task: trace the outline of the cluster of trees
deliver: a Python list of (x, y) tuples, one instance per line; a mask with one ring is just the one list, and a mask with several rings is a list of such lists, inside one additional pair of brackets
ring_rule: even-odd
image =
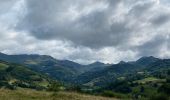
[[(164, 71), (152, 73), (154, 74), (152, 76), (151, 74), (147, 76), (145, 75), (134, 75), (133, 77), (125, 79), (126, 80), (118, 80), (116, 81), (104, 88), (101, 88), (104, 90), (103, 94), (104, 96), (115, 97), (123, 97), (127, 98), (128, 97), (136, 99), (146, 98), (152, 100), (169, 100), (170, 98), (169, 93), (170, 95), (170, 70), (166, 70)], [(137, 80), (140, 79), (147, 78), (149, 77), (153, 77), (164, 80), (166, 79), (166, 81), (151, 81), (144, 83), (138, 83)]]

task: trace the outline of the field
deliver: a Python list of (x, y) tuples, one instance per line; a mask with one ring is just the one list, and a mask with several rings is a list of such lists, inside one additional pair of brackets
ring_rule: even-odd
[(22, 89), (14, 90), (0, 89), (0, 100), (118, 100), (113, 98), (108, 98), (97, 96), (86, 95), (77, 93), (69, 92), (60, 92), (56, 93), (43, 91), (39, 91), (28, 89)]
[(135, 81), (138, 83), (144, 84), (152, 82), (158, 83), (156, 82), (165, 82), (167, 80), (163, 79), (159, 79), (154, 77), (149, 77), (141, 80)]

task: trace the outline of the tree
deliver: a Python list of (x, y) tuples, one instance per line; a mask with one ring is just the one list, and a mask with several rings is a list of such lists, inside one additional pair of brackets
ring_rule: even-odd
[(142, 86), (140, 88), (140, 92), (143, 93), (145, 88)]
[(170, 94), (170, 83), (167, 83), (163, 85), (159, 88), (158, 92), (159, 91), (160, 92), (163, 92), (167, 94)]
[(50, 85), (49, 85), (47, 90), (50, 91), (52, 91), (56, 92), (60, 91), (60, 89), (62, 85), (61, 83), (55, 82), (53, 83)]
[(157, 95), (153, 95), (152, 98), (151, 96), (149, 100), (169, 100), (169, 97), (167, 95), (163, 94), (159, 94)]

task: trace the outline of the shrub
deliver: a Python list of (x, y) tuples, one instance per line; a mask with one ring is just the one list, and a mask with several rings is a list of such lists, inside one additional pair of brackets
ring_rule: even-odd
[(132, 98), (128, 95), (123, 94), (119, 93), (116, 93), (112, 91), (104, 91), (102, 94), (102, 96), (109, 97), (122, 98), (127, 99), (128, 98)]
[(168, 96), (165, 94), (157, 94), (159, 95), (155, 95), (149, 98), (151, 99), (148, 100), (169, 100)]
[(169, 76), (166, 80), (167, 83), (170, 83), (170, 79)]
[(68, 86), (66, 90), (70, 91), (79, 92), (83, 92), (81, 86), (77, 85), (70, 85), (69, 88)]
[(112, 90), (116, 92), (123, 93), (127, 94), (132, 92), (132, 90), (129, 83), (126, 81), (117, 81), (111, 84), (106, 87), (107, 90)]
[(115, 97), (115, 94), (111, 91), (104, 91), (102, 95), (108, 97)]
[(157, 91), (162, 92), (163, 92), (167, 94), (170, 94), (170, 84), (168, 83), (167, 83), (163, 85), (159, 88), (159, 90)]
[(17, 88), (15, 86), (8, 84), (4, 87), (11, 90), (15, 90)]
[(49, 91), (53, 91), (56, 92), (60, 91), (60, 89), (62, 85), (60, 83), (56, 82), (54, 83), (53, 83), (50, 85), (49, 85), (47, 90)]

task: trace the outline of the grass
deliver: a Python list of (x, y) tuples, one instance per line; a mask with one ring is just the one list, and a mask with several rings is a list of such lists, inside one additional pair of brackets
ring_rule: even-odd
[(28, 60), (24, 63), (27, 64), (36, 65), (40, 63), (32, 60)]
[(144, 84), (150, 82), (164, 82), (166, 80), (164, 79), (160, 79), (153, 77), (149, 77), (144, 79), (136, 81), (137, 83), (141, 83)]
[(43, 82), (34, 82), (35, 84), (40, 86), (47, 87), (49, 84), (49, 82), (45, 80), (41, 81)]
[(0, 70), (3, 70), (7, 68), (8, 66), (8, 65), (1, 63), (0, 64)]
[(113, 98), (108, 98), (104, 97), (96, 96), (81, 94), (72, 92), (59, 92), (55, 93), (53, 92), (39, 91), (28, 89), (20, 89), (14, 90), (0, 89), (0, 100), (118, 100)]

